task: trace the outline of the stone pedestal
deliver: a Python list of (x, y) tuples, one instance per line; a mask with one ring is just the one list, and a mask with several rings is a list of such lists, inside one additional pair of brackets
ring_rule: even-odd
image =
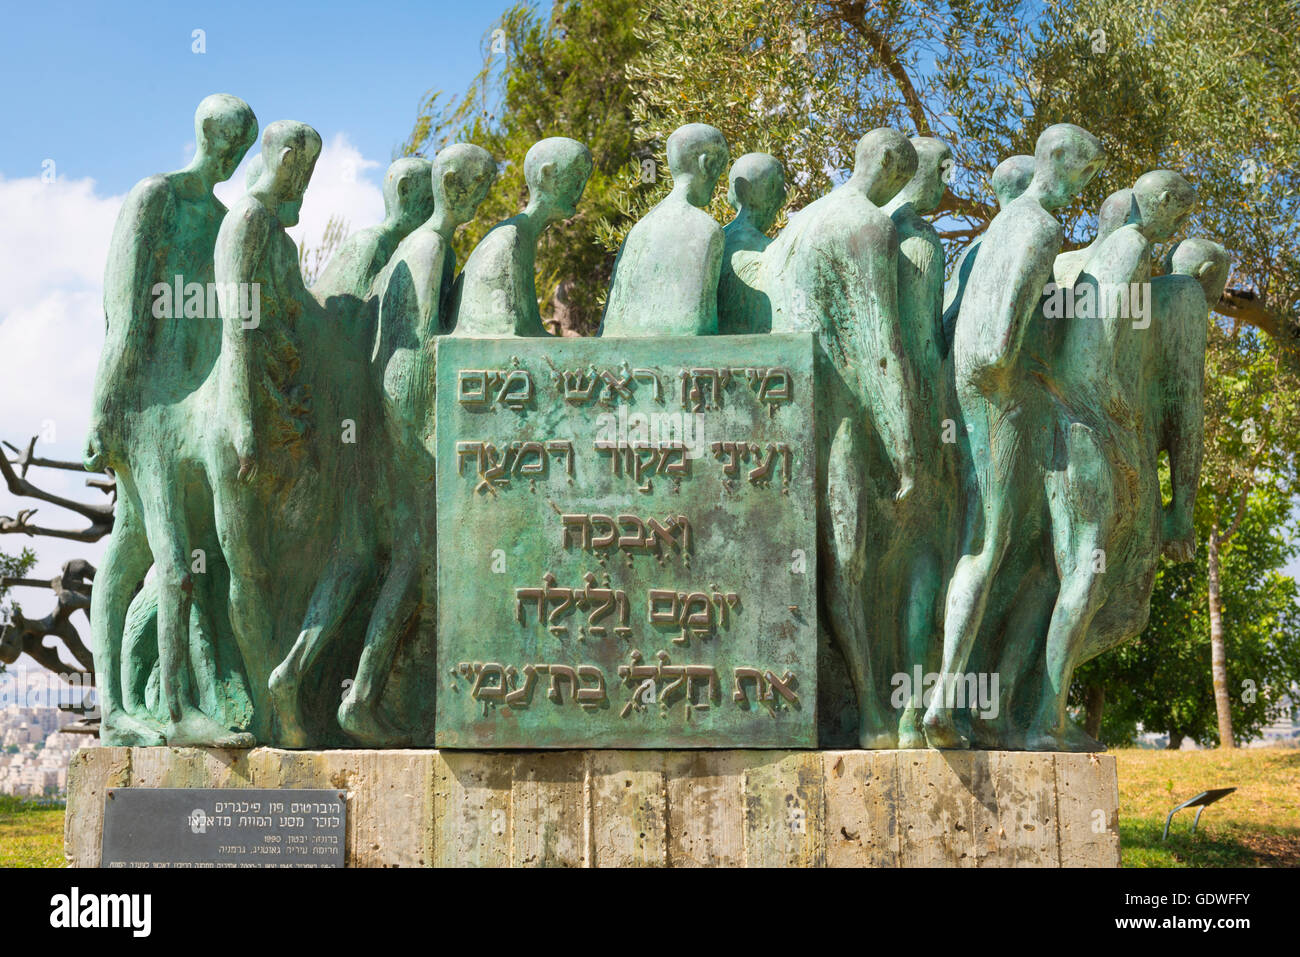
[(253, 751), (111, 747), (78, 751), (70, 767), (66, 854), (74, 866), (98, 866), (107, 788), (189, 787), (335, 788), (347, 791), (347, 866), (1109, 866), (1119, 866), (1117, 770), (1113, 756), (1060, 753), (895, 751), (597, 751), (507, 752), (415, 750)]

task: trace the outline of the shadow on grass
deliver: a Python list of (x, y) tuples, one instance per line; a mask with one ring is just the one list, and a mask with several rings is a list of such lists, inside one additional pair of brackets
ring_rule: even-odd
[(1161, 817), (1134, 817), (1120, 820), (1122, 867), (1253, 867), (1300, 866), (1300, 835), (1295, 829), (1267, 827), (1244, 828), (1231, 823), (1207, 825), (1203, 819), (1195, 834), (1190, 832), (1190, 820), (1181, 820), (1176, 816), (1166, 841), (1161, 840), (1165, 819)]

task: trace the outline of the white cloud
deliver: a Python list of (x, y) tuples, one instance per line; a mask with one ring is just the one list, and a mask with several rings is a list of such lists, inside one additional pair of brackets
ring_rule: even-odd
[[(350, 233), (377, 224), (383, 219), (383, 202), (380, 182), (385, 168), (380, 161), (366, 159), (341, 131), (324, 144), (305, 196), (299, 224), (287, 231), (297, 244), (306, 242), (309, 248), (319, 245), (329, 219), (335, 215), (343, 218)], [(214, 191), (218, 197), (229, 206), (245, 192), (245, 180), (248, 163), (258, 151), (252, 149), (233, 177)]]
[(59, 180), (46, 184), (37, 177), (7, 179), (0, 175), (0, 208), (5, 212), (0, 223), (0, 319), (15, 305), (31, 305), (52, 291), (96, 291), (100, 288), (109, 239), (122, 196), (102, 197), (96, 195), (94, 179)]
[[(0, 175), (0, 380), (0, 438), (23, 447), (31, 437), (53, 426), (52, 440), (37, 442), (38, 456), (79, 462), (88, 420), (96, 366), (103, 339), (102, 279), (113, 225), (124, 196), (99, 196), (94, 179), (42, 181), (39, 177), (7, 179)], [(381, 162), (364, 158), (342, 132), (326, 143), (306, 196), (300, 224), (289, 232), (295, 241), (318, 245), (331, 214), (338, 213), (353, 231), (377, 223), (382, 217)], [(105, 543), (86, 544), (55, 539), (0, 535), (0, 549), (13, 552), (29, 544), (40, 556), (34, 574), (51, 578), (65, 561), (78, 556), (98, 563)], [(35, 468), (28, 477), (50, 493), (86, 502), (103, 501), (100, 491), (85, 488), (85, 473)], [(88, 524), (80, 516), (52, 505), (12, 496), (0, 483), (0, 514), (14, 516), (20, 508), (40, 508), (34, 521), (45, 526), (78, 529)], [(245, 166), (215, 192), (227, 205), (244, 192)], [(33, 613), (44, 614), (53, 597), (24, 588), (16, 597)]]
[[(79, 461), (87, 422), (94, 373), (103, 336), (102, 275), (114, 220), (123, 196), (99, 197), (93, 179), (42, 181), (38, 177), (11, 179), (0, 178), (0, 328), (0, 437), (23, 448), (32, 435), (43, 434), (36, 454), (50, 458)], [(103, 546), (11, 535), (0, 538), (0, 548), (15, 552), (27, 544), (40, 556), (34, 574), (52, 577), (64, 561), (74, 557), (98, 558)], [(89, 502), (103, 501), (101, 492), (85, 488), (85, 473), (34, 468), (27, 477), (51, 494)], [(0, 487), (0, 514), (15, 515), (20, 508), (39, 508), (33, 522), (49, 527), (80, 529), (89, 523), (77, 515), (50, 504), (15, 498)], [(44, 614), (53, 597), (23, 589), (17, 597), (33, 613)]]

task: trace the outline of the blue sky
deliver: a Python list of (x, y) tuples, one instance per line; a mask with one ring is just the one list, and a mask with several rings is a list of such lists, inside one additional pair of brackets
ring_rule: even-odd
[[(263, 126), (276, 119), (297, 119), (314, 125), (326, 140), (342, 130), (366, 157), (387, 161), (409, 131), (421, 96), (428, 88), (462, 91), (481, 63), (480, 41), (506, 3), (387, 0), (383, 4), (246, 2), (224, 3), (49, 3), (12, 5), (0, 35), (0, 89), (5, 90), (6, 136), (0, 138), (0, 173), (12, 178), (39, 172), (45, 159), (54, 158), (59, 176), (93, 177), (103, 192), (121, 194), (143, 176), (181, 165), (183, 148), (192, 140), (192, 113), (198, 101), (211, 92), (229, 92), (250, 102)], [(206, 53), (193, 53), (193, 30), (205, 30)]]
[[(483, 38), (509, 0), (485, 3), (391, 0), (382, 4), (237, 2), (225, 3), (60, 3), (7, 5), (0, 35), (0, 87), (6, 124), (0, 139), (0, 350), (7, 372), (0, 380), (0, 438), (21, 445), (38, 433), (37, 455), (80, 461), (103, 330), (102, 276), (112, 225), (126, 191), (146, 176), (183, 167), (194, 154), (194, 107), (209, 93), (228, 92), (249, 101), (263, 127), (277, 119), (298, 119), (316, 127), (325, 144), (293, 238), (315, 246), (331, 214), (340, 214), (352, 230), (371, 225), (382, 217), (380, 182), (395, 147), (407, 137), (426, 90), (461, 93), (481, 66)], [(39, 558), (34, 574), (49, 579), (73, 556), (97, 562), (105, 545), (4, 535), (0, 550), (34, 546)], [(85, 488), (85, 473), (33, 470), (28, 477), (53, 494), (93, 502), (101, 493)], [(37, 504), (36, 524), (60, 529), (85, 527), (78, 515), (10, 495), (0, 487), (0, 516)], [(42, 615), (51, 599), (23, 588), (15, 597)], [(243, 170), (217, 191), (228, 203), (243, 190)], [(202, 30), (203, 53), (195, 52), (195, 30)]]

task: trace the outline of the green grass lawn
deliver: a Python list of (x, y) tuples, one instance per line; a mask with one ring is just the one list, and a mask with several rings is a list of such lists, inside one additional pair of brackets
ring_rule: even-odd
[(62, 867), (65, 862), (63, 851), (64, 810), (62, 806), (48, 806), (20, 798), (0, 794), (0, 868), (25, 867)]
[[(1300, 866), (1300, 750), (1270, 748), (1171, 752), (1125, 749), (1116, 751), (1120, 799), (1121, 861), (1125, 867), (1161, 867)], [(1181, 810), (1172, 821), (1168, 841), (1160, 840), (1166, 816), (1173, 807), (1209, 788), (1234, 787), (1239, 789), (1205, 810), (1195, 834), (1189, 833), (1197, 808)]]
[[(1124, 867), (1167, 867), (1300, 866), (1300, 750), (1264, 749), (1171, 752), (1125, 749), (1114, 752), (1118, 763), (1122, 860)], [(55, 867), (63, 865), (63, 809), (0, 795), (0, 867)], [(1166, 815), (1172, 807), (1208, 788), (1236, 786), (1238, 790), (1206, 810), (1194, 836), (1189, 831), (1196, 809), (1183, 810), (1175, 816), (1167, 843), (1160, 840)]]

